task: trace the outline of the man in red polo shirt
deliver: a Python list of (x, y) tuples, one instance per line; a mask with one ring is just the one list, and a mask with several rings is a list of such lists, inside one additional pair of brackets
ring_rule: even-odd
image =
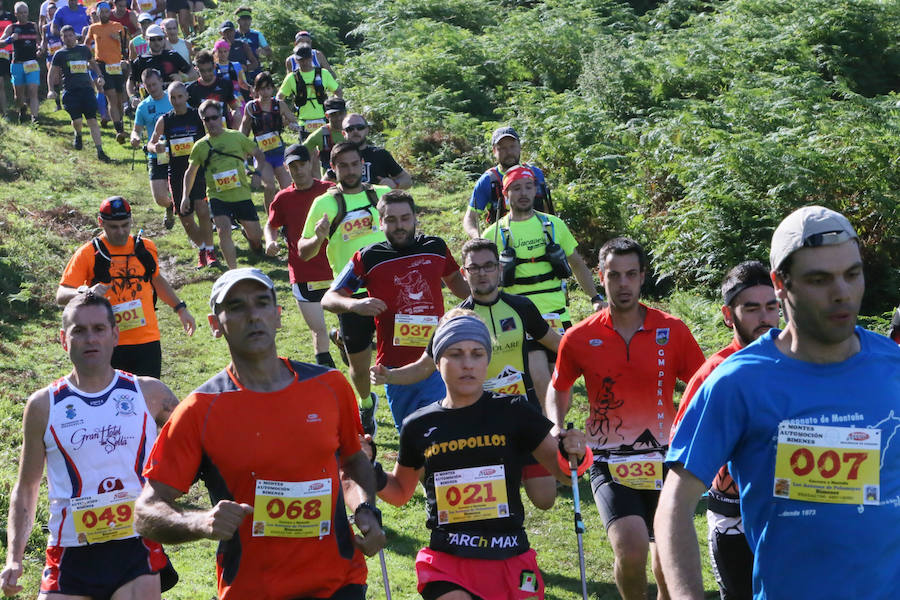
[[(653, 539), (652, 523), (663, 479), (663, 461), (675, 412), (673, 395), (676, 379), (687, 382), (704, 360), (703, 353), (682, 320), (639, 303), (640, 291), (647, 272), (646, 254), (638, 242), (625, 238), (616, 238), (605, 243), (599, 253), (600, 279), (606, 290), (609, 306), (569, 329), (563, 337), (547, 396), (546, 414), (555, 424), (555, 432), (562, 431), (571, 402), (571, 389), (577, 378), (584, 376), (591, 410), (585, 428), (596, 457), (591, 473), (591, 483), (596, 505), (603, 519), (615, 556), (615, 580), (620, 593), (626, 600), (647, 597), (646, 559), (648, 548)], [(653, 567), (659, 591), (657, 598), (668, 598), (658, 561), (654, 550)]]
[(308, 147), (294, 143), (285, 150), (285, 161), (293, 181), (292, 185), (276, 194), (268, 210), (268, 221), (264, 231), (267, 255), (274, 256), (278, 254), (278, 229), (283, 228), (287, 240), (289, 276), (293, 294), (304, 319), (311, 332), (316, 355), (316, 363), (336, 368), (329, 351), (329, 341), (321, 300), (332, 280), (332, 271), (325, 252), (326, 245), (322, 245), (316, 255), (306, 262), (300, 258), (297, 245), (301, 237), (307, 215), (314, 199), (322, 195), (335, 184), (313, 178), (313, 168), (318, 173), (318, 166), (312, 163)]

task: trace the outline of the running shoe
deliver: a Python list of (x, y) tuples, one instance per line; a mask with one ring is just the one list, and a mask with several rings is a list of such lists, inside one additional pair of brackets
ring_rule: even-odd
[(216, 250), (213, 248), (205, 250), (207, 258), (207, 267), (218, 267), (220, 264), (217, 254)]
[(372, 406), (368, 408), (360, 407), (360, 417), (364, 432), (368, 434), (374, 438), (377, 430), (377, 424), (375, 418), (375, 414), (377, 410), (378, 402), (378, 397), (376, 393), (372, 392), (370, 394), (372, 402)]
[(119, 131), (116, 135), (116, 140), (120, 145), (124, 145), (128, 139), (128, 135), (123, 131)]
[(208, 266), (208, 256), (204, 248), (200, 248), (198, 252), (198, 257), (197, 270)]
[(19, 124), (25, 124), (28, 118), (28, 110), (25, 106), (21, 106), (19, 112)]
[(97, 152), (97, 158), (102, 162), (108, 163), (112, 162), (110, 158), (102, 149), (98, 149)]
[(83, 142), (81, 134), (74, 134), (73, 143), (73, 148), (76, 150), (82, 150), (83, 146)]
[(341, 334), (338, 328), (332, 328), (329, 333), (329, 338), (334, 345), (338, 348), (342, 362), (347, 366), (349, 366), (349, 362), (348, 358)]
[(170, 230), (174, 227), (175, 220), (173, 205), (168, 206), (166, 209), (164, 220), (164, 225), (165, 229)]

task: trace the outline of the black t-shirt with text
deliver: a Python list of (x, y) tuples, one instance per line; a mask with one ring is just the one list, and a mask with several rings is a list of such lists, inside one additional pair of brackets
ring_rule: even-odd
[(363, 177), (363, 182), (379, 183), (380, 178), (384, 177), (393, 178), (400, 174), (403, 170), (390, 153), (382, 148), (368, 145), (360, 153), (364, 164)]
[(435, 403), (416, 411), (405, 419), (401, 431), (398, 464), (415, 469), (424, 467), (427, 507), (427, 526), (431, 531), (430, 548), (458, 556), (500, 560), (528, 551), (529, 543), (523, 526), (524, 510), (519, 493), (522, 467), (549, 432), (553, 424), (535, 410), (523, 396), (500, 396), (485, 392), (475, 404), (463, 408), (449, 409)]
[[(206, 135), (205, 129), (201, 118), (196, 109), (188, 107), (186, 112), (181, 115), (176, 114), (174, 110), (167, 112), (163, 117), (163, 131), (170, 151), (169, 173), (179, 173), (183, 175), (189, 164), (189, 155), (194, 143)], [(202, 180), (205, 171), (201, 168), (196, 176)]]
[(131, 69), (130, 80), (137, 82), (141, 82), (141, 76), (144, 70), (151, 68), (157, 69), (161, 74), (165, 83), (170, 82), (170, 76), (176, 72), (187, 73), (191, 71), (191, 66), (179, 53), (169, 50), (163, 50), (159, 55), (153, 55), (148, 53), (140, 56), (131, 62)]

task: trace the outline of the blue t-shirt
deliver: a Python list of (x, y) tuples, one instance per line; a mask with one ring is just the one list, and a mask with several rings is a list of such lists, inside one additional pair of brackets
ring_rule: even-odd
[[(495, 202), (492, 190), (490, 170), (484, 173), (477, 181), (469, 202), (469, 206), (479, 211), (483, 211)], [(541, 196), (541, 190), (546, 186), (544, 174), (541, 169), (533, 165), (527, 165), (535, 175), (537, 194)], [(505, 172), (501, 171), (499, 173), (501, 180)]]
[[(839, 364), (812, 364), (787, 357), (774, 346), (779, 330), (772, 330), (722, 363), (701, 386), (672, 438), (666, 462), (681, 464), (708, 486), (721, 465), (727, 463), (740, 491), (742, 515), (749, 544), (754, 553), (753, 598), (895, 598), (900, 574), (900, 447), (900, 346), (886, 338), (857, 326), (861, 351)], [(814, 438), (830, 433), (823, 428), (848, 428), (848, 435), (830, 430), (843, 445), (873, 438), (864, 431), (850, 434), (850, 429), (880, 429), (880, 463), (878, 487), (863, 488), (872, 495), (861, 504), (841, 504), (785, 498), (803, 488), (794, 478), (775, 478), (779, 425), (805, 430), (800, 435)], [(839, 450), (842, 461), (819, 459), (782, 463), (798, 475), (809, 471), (826, 494), (838, 493), (830, 481), (851, 480), (854, 453)], [(793, 458), (787, 437), (781, 455)], [(833, 440), (819, 449), (839, 444)]]
[(250, 45), (254, 52), (258, 51), (260, 47), (268, 47), (269, 45), (264, 35), (259, 31), (251, 29), (245, 34), (240, 31), (241, 30), (236, 31), (235, 39), (242, 41)]
[[(150, 95), (141, 101), (136, 109), (134, 121), (136, 125), (140, 125), (146, 129), (148, 139), (152, 134), (157, 122), (158, 118), (173, 109), (173, 108), (166, 93), (158, 100), (154, 100)], [(149, 157), (156, 158), (156, 153), (149, 153)]]
[(56, 27), (57, 31), (65, 25), (71, 25), (74, 29), (76, 36), (81, 36), (84, 28), (89, 26), (91, 22), (85, 7), (80, 5), (72, 11), (67, 4), (59, 7), (53, 18), (53, 23)]

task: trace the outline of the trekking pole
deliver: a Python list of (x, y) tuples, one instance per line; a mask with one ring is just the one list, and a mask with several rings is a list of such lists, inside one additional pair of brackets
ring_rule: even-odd
[[(580, 510), (580, 502), (577, 469), (577, 461), (574, 457), (570, 457), (570, 464), (572, 484), (572, 490), (574, 509), (574, 524), (577, 540), (579, 558), (582, 593), (583, 600), (588, 600), (583, 542), (583, 534), (585, 530), (584, 524)], [(572, 430), (574, 425), (571, 421), (567, 425), (567, 430)]]
[(379, 552), (379, 556), (380, 560), (382, 576), (387, 600), (391, 600), (391, 594), (390, 590), (387, 570), (385, 557), (383, 548)]
[(131, 171), (135, 170), (134, 169), (136, 148), (133, 145), (132, 148), (131, 167)]

